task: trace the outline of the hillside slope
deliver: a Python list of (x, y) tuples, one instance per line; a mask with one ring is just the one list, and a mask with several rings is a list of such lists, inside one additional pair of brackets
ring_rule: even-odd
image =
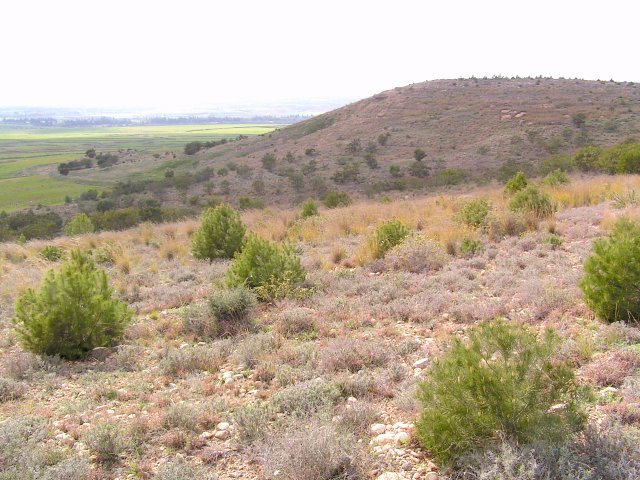
[[(398, 165), (408, 187), (433, 186), (438, 173), (448, 168), (458, 169), (473, 177), (492, 177), (503, 165), (516, 163), (533, 171), (538, 162), (552, 154), (572, 151), (587, 143), (609, 145), (640, 133), (640, 87), (634, 84), (597, 81), (542, 79), (473, 79), (431, 81), (393, 89), (264, 136), (246, 140), (222, 151), (214, 148), (197, 154), (202, 164), (222, 167), (229, 162), (250, 166), (254, 172), (246, 179), (233, 179), (233, 194), (251, 194), (252, 180), (261, 179), (267, 187), (266, 200), (281, 200), (308, 194), (314, 186), (317, 191), (320, 177), (328, 189), (343, 188), (355, 193), (365, 193), (372, 183), (394, 180), (389, 171), (389, 165)], [(430, 167), (430, 180), (412, 178), (409, 169), (414, 160), (414, 151), (419, 148), (426, 154), (423, 162)], [(337, 186), (331, 177), (345, 165), (358, 164), (358, 175)], [(306, 187), (300, 188), (297, 196), (288, 176), (302, 169), (306, 171)], [(274, 173), (264, 170), (260, 161), (268, 153), (277, 157)], [(366, 158), (368, 151), (380, 168), (368, 168)], [(307, 167), (310, 161), (315, 162), (317, 171)], [(445, 177), (440, 183), (448, 183)]]

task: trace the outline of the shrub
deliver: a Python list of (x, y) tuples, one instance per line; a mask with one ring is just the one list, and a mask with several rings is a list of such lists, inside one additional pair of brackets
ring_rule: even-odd
[(159, 468), (157, 473), (153, 476), (153, 480), (217, 480), (218, 476), (201, 466), (188, 463), (185, 459), (179, 459), (164, 464)]
[(597, 161), (601, 153), (601, 148), (594, 146), (585, 146), (578, 150), (573, 157), (573, 161), (578, 169), (585, 172), (595, 170), (597, 165)]
[(397, 178), (398, 178), (402, 176), (400, 166), (396, 165), (391, 165), (389, 168), (389, 172), (392, 177)]
[(459, 212), (459, 220), (466, 225), (473, 228), (483, 228), (487, 226), (490, 212), (492, 208), (489, 202), (483, 199), (476, 199), (465, 203), (461, 208)]
[(216, 290), (209, 299), (209, 304), (210, 312), (217, 322), (219, 333), (223, 335), (234, 334), (242, 330), (246, 330), (250, 323), (250, 315), (256, 304), (256, 296), (252, 291), (245, 287), (240, 287), (227, 290)]
[(387, 349), (379, 342), (368, 340), (356, 340), (344, 337), (331, 339), (323, 349), (321, 353), (320, 365), (323, 370), (328, 372), (343, 371), (348, 371), (353, 373), (368, 367), (377, 367), (385, 365), (390, 360), (390, 355)]
[(410, 165), (408, 170), (410, 175), (419, 178), (424, 178), (428, 177), (429, 173), (429, 167), (424, 163), (420, 161), (415, 161)]
[(14, 400), (21, 398), (25, 390), (25, 385), (10, 379), (7, 379), (0, 377), (0, 404), (6, 402)]
[(264, 464), (264, 472), (267, 479), (307, 480), (363, 480), (369, 477), (363, 456), (353, 436), (338, 432), (333, 425), (324, 425), (315, 423), (304, 423), (275, 436), (259, 447), (259, 455)]
[[(569, 365), (554, 360), (553, 355), (559, 344), (559, 337), (549, 329), (541, 339), (526, 327), (499, 320), (485, 323), (470, 330), (467, 343), (455, 338), (448, 351), (428, 369), (426, 381), (420, 384), (418, 396), (423, 408), (417, 427), (417, 434), (421, 444), (441, 462), (450, 463), (463, 454), (488, 447), (499, 436), (523, 444), (539, 441), (554, 441), (565, 437), (571, 429), (582, 425), (583, 416), (577, 404), (578, 394), (573, 372)], [(564, 408), (550, 408), (564, 401)]]
[(246, 196), (242, 196), (238, 198), (239, 209), (244, 210), (259, 209), (264, 208), (264, 201), (258, 198), (254, 198)]
[(587, 260), (585, 264), (585, 274), (580, 283), (587, 304), (601, 319), (611, 322), (620, 320), (634, 322), (638, 322), (640, 318), (640, 302), (638, 296), (638, 292), (640, 288), (640, 226), (626, 218), (622, 218), (616, 222), (611, 234), (606, 238), (596, 240), (593, 245), (593, 253)]
[(540, 174), (546, 175), (554, 171), (559, 170), (564, 172), (568, 172), (574, 170), (574, 160), (572, 156), (565, 154), (559, 154), (557, 155), (553, 155), (544, 159), (540, 165)]
[(377, 259), (383, 258), (388, 251), (399, 244), (410, 234), (410, 230), (401, 222), (395, 219), (384, 222), (378, 226), (371, 240), (371, 245), (374, 258)]
[(64, 255), (64, 251), (62, 248), (52, 245), (48, 245), (39, 251), (39, 256), (48, 261), (55, 262), (59, 261)]
[(447, 263), (448, 259), (446, 253), (440, 244), (426, 239), (420, 236), (412, 236), (407, 238), (399, 245), (387, 252), (384, 259), (372, 263), (370, 267), (374, 272), (389, 271), (405, 271), (413, 273), (426, 273), (439, 270)]
[(275, 155), (271, 153), (268, 153), (263, 156), (261, 161), (262, 161), (263, 168), (268, 171), (273, 172), (276, 166), (276, 164), (277, 160)]
[(102, 423), (92, 427), (83, 434), (82, 440), (87, 446), (96, 456), (96, 460), (101, 463), (110, 464), (116, 463), (119, 459), (120, 455), (125, 452), (128, 447), (127, 440), (123, 432), (119, 429), (117, 425), (109, 423)]
[(313, 199), (309, 199), (302, 204), (301, 217), (304, 219), (314, 216), (318, 215), (318, 208), (316, 204)]
[(426, 156), (426, 153), (421, 148), (417, 148), (414, 152), (414, 159), (419, 162), (423, 160)]
[(508, 206), (511, 211), (516, 212), (531, 213), (537, 218), (546, 218), (552, 216), (555, 212), (557, 208), (550, 196), (540, 191), (531, 185), (523, 190), (517, 192), (510, 201)]
[(274, 415), (272, 408), (268, 405), (254, 404), (247, 404), (241, 406), (234, 411), (233, 415), (234, 423), (238, 437), (242, 442), (250, 444), (265, 437), (269, 432), (269, 423)]
[(278, 391), (271, 397), (271, 403), (277, 412), (288, 414), (292, 414), (307, 415), (328, 409), (333, 406), (338, 399), (340, 394), (336, 387), (328, 381), (319, 378), (304, 382), (298, 383)]
[(51, 269), (47, 274), (38, 293), (29, 288), (16, 302), (14, 324), (25, 348), (35, 353), (72, 359), (84, 357), (93, 348), (111, 346), (121, 338), (125, 327), (132, 317), (132, 311), (122, 302), (113, 298), (113, 292), (109, 285), (104, 271), (97, 268), (92, 260), (85, 254), (75, 250), (71, 255), (71, 259), (56, 272)]
[(508, 181), (505, 186), (505, 192), (509, 194), (514, 194), (526, 188), (528, 184), (527, 180), (523, 172), (519, 171), (510, 179)]
[(246, 228), (241, 219), (239, 213), (227, 204), (222, 204), (217, 207), (205, 210), (201, 217), (201, 223), (198, 229), (194, 233), (192, 239), (192, 252), (195, 258), (201, 259), (232, 258), (235, 253), (241, 250), (245, 236)]
[(159, 368), (163, 374), (173, 376), (179, 376), (198, 371), (208, 371), (212, 372), (220, 368), (228, 355), (229, 345), (227, 340), (221, 340), (215, 343), (206, 345), (200, 345), (168, 350), (159, 364)]
[(448, 186), (457, 185), (463, 182), (467, 175), (464, 171), (456, 168), (447, 168), (440, 171), (435, 175), (435, 184), (442, 186)]
[(474, 255), (479, 252), (483, 250), (483, 244), (478, 240), (468, 237), (464, 237), (460, 245), (459, 251), (462, 256), (469, 257)]
[(547, 236), (544, 241), (547, 244), (554, 250), (555, 250), (560, 247), (563, 243), (563, 242), (562, 238), (558, 235), (554, 233), (552, 233)]
[(276, 244), (252, 235), (247, 241), (242, 251), (236, 255), (226, 275), (226, 282), (229, 287), (237, 287), (244, 286), (255, 289), (259, 298), (263, 300), (270, 300), (284, 296), (290, 290), (305, 280), (306, 273), (301, 264), (299, 259), (292, 246), (285, 244)]
[(71, 236), (80, 235), (94, 232), (95, 228), (93, 224), (89, 218), (85, 213), (80, 213), (68, 221), (64, 228), (65, 235)]
[(558, 169), (551, 172), (545, 177), (544, 181), (545, 185), (554, 186), (564, 185), (569, 183), (569, 178), (565, 172)]
[(630, 349), (620, 349), (600, 356), (582, 369), (582, 376), (597, 387), (603, 387), (610, 386), (618, 388), (622, 385), (625, 378), (634, 374), (640, 366), (640, 354)]

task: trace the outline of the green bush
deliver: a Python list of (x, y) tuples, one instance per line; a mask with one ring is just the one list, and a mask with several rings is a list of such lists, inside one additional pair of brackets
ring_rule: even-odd
[(388, 251), (402, 242), (410, 233), (410, 229), (401, 222), (394, 219), (382, 223), (378, 226), (372, 239), (372, 245), (373, 255), (375, 259), (383, 258)]
[(484, 247), (482, 243), (478, 240), (466, 237), (461, 242), (459, 251), (462, 256), (470, 257), (482, 251)]
[(93, 224), (89, 218), (86, 214), (81, 212), (68, 221), (64, 228), (65, 235), (71, 236), (80, 235), (94, 232), (95, 228)]
[(329, 192), (323, 197), (323, 202), (326, 207), (331, 209), (341, 207), (349, 206), (352, 202), (351, 198), (346, 192), (334, 191), (333, 192)]
[(553, 186), (565, 185), (570, 182), (569, 178), (564, 171), (558, 169), (551, 172), (544, 178), (544, 182), (546, 185)]
[(313, 199), (309, 199), (302, 204), (301, 215), (303, 219), (318, 215), (318, 208), (316, 204)]
[(424, 178), (428, 177), (429, 173), (429, 167), (424, 163), (420, 161), (415, 161), (409, 166), (408, 170), (410, 175), (419, 178)]
[(540, 173), (544, 175), (548, 174), (556, 170), (560, 170), (564, 172), (568, 172), (573, 170), (575, 165), (573, 157), (569, 155), (565, 154), (558, 154), (547, 157), (543, 160), (540, 165)]
[(241, 210), (260, 209), (264, 208), (264, 201), (258, 198), (254, 198), (246, 196), (241, 196), (239, 199), (239, 207)]
[[(578, 405), (580, 396), (570, 364), (557, 361), (553, 356), (560, 343), (559, 337), (549, 329), (540, 339), (526, 327), (497, 320), (484, 323), (470, 330), (466, 342), (456, 338), (447, 352), (433, 363), (427, 373), (426, 380), (420, 384), (418, 396), (423, 408), (417, 424), (417, 435), (422, 445), (443, 463), (452, 463), (462, 455), (489, 448), (501, 438), (524, 445), (536, 442), (554, 442), (562, 439), (572, 430), (582, 426), (584, 417)], [(564, 408), (551, 408), (562, 403)]]
[(402, 176), (400, 166), (396, 165), (391, 165), (389, 168), (390, 175), (395, 178), (398, 178)]
[(595, 170), (596, 168), (598, 158), (601, 153), (601, 149), (596, 146), (585, 146), (578, 150), (575, 154), (573, 158), (574, 163), (578, 169), (585, 172)]
[(285, 296), (293, 291), (297, 285), (304, 281), (306, 274), (292, 246), (284, 244), (276, 244), (252, 235), (247, 241), (242, 251), (236, 255), (226, 275), (226, 282), (229, 287), (237, 287), (244, 286), (256, 289), (256, 293), (261, 300), (271, 300)]
[(64, 254), (64, 250), (62, 248), (52, 245), (48, 245), (39, 251), (39, 256), (48, 261), (54, 262), (58, 261), (62, 258)]
[(81, 358), (94, 348), (112, 346), (120, 339), (126, 326), (132, 317), (132, 312), (125, 303), (113, 298), (113, 292), (109, 286), (105, 272), (97, 268), (89, 256), (79, 251), (73, 251), (69, 261), (57, 271), (49, 270), (38, 293), (29, 288), (16, 302), (14, 324), (24, 347), (36, 354), (55, 355), (70, 359)]
[(250, 324), (250, 315), (257, 303), (255, 294), (249, 289), (245, 287), (238, 287), (232, 289), (215, 291), (209, 299), (209, 308), (212, 315), (216, 319), (218, 333), (224, 335), (234, 334), (242, 330), (246, 330)]
[(421, 161), (426, 157), (426, 153), (422, 149), (418, 148), (414, 150), (414, 159), (419, 162), (420, 161)]
[(554, 214), (556, 210), (556, 206), (551, 197), (532, 186), (530, 186), (525, 189), (517, 192), (508, 205), (511, 211), (516, 212), (530, 213), (539, 218), (547, 218)]
[(626, 218), (622, 218), (616, 222), (611, 234), (606, 238), (596, 240), (593, 245), (593, 253), (587, 260), (585, 264), (585, 274), (580, 283), (585, 296), (586, 302), (598, 317), (610, 322), (621, 320), (625, 321), (636, 322), (640, 321), (640, 299), (638, 293), (640, 289), (640, 226)]
[(505, 192), (509, 194), (514, 194), (526, 188), (528, 184), (527, 180), (523, 172), (519, 171), (510, 179), (508, 181), (505, 186)]
[(241, 219), (239, 213), (227, 204), (221, 204), (214, 208), (207, 209), (202, 213), (200, 227), (193, 233), (191, 251), (196, 259), (201, 259), (232, 258), (234, 254), (241, 249), (245, 238), (246, 228)]
[(470, 227), (475, 228), (483, 228), (487, 226), (490, 212), (492, 208), (489, 202), (484, 199), (474, 199), (464, 204), (460, 209), (458, 217), (461, 222)]

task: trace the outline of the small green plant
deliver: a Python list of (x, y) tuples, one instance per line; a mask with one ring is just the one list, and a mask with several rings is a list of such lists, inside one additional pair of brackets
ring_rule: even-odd
[(47, 273), (38, 293), (29, 288), (16, 302), (14, 324), (23, 346), (34, 353), (71, 359), (81, 358), (94, 348), (112, 346), (121, 338), (125, 328), (132, 316), (132, 312), (125, 303), (113, 298), (113, 292), (109, 285), (104, 271), (97, 268), (89, 256), (79, 251), (72, 251), (70, 260), (57, 271), (51, 270)]
[(91, 428), (84, 433), (82, 440), (95, 455), (98, 462), (109, 465), (115, 464), (119, 459), (121, 454), (125, 452), (128, 447), (128, 443), (124, 433), (119, 429), (117, 425), (110, 423), (101, 423)]
[(256, 295), (249, 289), (245, 287), (239, 287), (226, 290), (218, 290), (213, 293), (209, 299), (209, 309), (216, 322), (220, 334), (234, 334), (242, 330), (246, 330), (250, 323), (250, 315), (256, 304)]
[(216, 207), (205, 210), (201, 217), (201, 223), (198, 229), (194, 233), (192, 239), (192, 252), (195, 258), (200, 259), (232, 258), (234, 254), (242, 248), (245, 236), (246, 228), (241, 219), (239, 213), (227, 204), (221, 204)]
[[(417, 435), (422, 445), (443, 463), (453, 463), (462, 455), (489, 448), (500, 438), (526, 445), (536, 442), (553, 442), (562, 440), (573, 430), (580, 428), (584, 422), (584, 416), (579, 406), (580, 395), (571, 366), (553, 358), (561, 339), (550, 329), (540, 338), (527, 327), (496, 320), (471, 329), (468, 333), (468, 341), (455, 339), (447, 352), (433, 363), (424, 382), (420, 384), (418, 397), (423, 409), (417, 424)], [(563, 408), (551, 408), (561, 403)]]
[(559, 248), (563, 243), (563, 242), (562, 238), (558, 235), (554, 233), (552, 233), (547, 236), (545, 240), (545, 243), (551, 246), (552, 249), (555, 250)]
[(465, 237), (461, 242), (459, 250), (460, 255), (467, 257), (472, 256), (482, 251), (484, 247), (481, 241), (471, 238)]
[(286, 244), (276, 244), (252, 235), (247, 241), (242, 251), (236, 255), (226, 275), (226, 282), (229, 287), (237, 287), (244, 286), (255, 289), (258, 296), (261, 300), (272, 300), (280, 297), (285, 293), (290, 291), (305, 280), (306, 273), (293, 247)]
[(64, 251), (62, 248), (52, 245), (48, 245), (39, 251), (39, 256), (48, 261), (55, 262), (59, 261), (64, 255)]
[(624, 217), (615, 223), (612, 233), (606, 238), (594, 241), (592, 254), (587, 260), (584, 267), (585, 274), (580, 283), (585, 296), (586, 302), (599, 318), (611, 322), (620, 320), (637, 323), (640, 319), (640, 303), (638, 295), (640, 288), (640, 225)]
[(508, 181), (505, 186), (505, 192), (512, 195), (526, 188), (528, 184), (527, 180), (523, 172), (519, 171), (510, 179)]
[(400, 178), (402, 175), (400, 166), (396, 165), (391, 165), (389, 168), (390, 175), (394, 178)]
[(459, 211), (459, 220), (466, 225), (473, 228), (485, 228), (488, 224), (489, 216), (492, 208), (489, 202), (483, 199), (474, 199), (464, 204)]
[(544, 182), (546, 185), (553, 186), (565, 185), (570, 182), (569, 178), (565, 172), (558, 169), (551, 172), (544, 178)]
[(536, 187), (530, 186), (522, 190), (517, 192), (513, 197), (508, 205), (510, 210), (514, 212), (530, 213), (531, 214), (538, 218), (546, 218), (552, 216), (555, 212), (557, 208), (550, 196), (540, 191)]
[(323, 197), (323, 202), (326, 207), (331, 209), (341, 207), (349, 206), (352, 202), (351, 198), (346, 192), (334, 191), (333, 192), (329, 192)]
[(374, 235), (371, 240), (373, 257), (377, 259), (383, 258), (388, 251), (402, 242), (410, 233), (410, 229), (398, 220), (393, 219), (380, 224), (377, 228)]
[(314, 200), (310, 198), (302, 204), (301, 213), (301, 217), (304, 219), (314, 216), (318, 215), (318, 208)]
[(64, 230), (65, 234), (69, 236), (73, 236), (85, 234), (94, 232), (95, 228), (89, 217), (84, 213), (81, 212), (75, 216), (65, 225)]
[(426, 156), (426, 155), (425, 151), (420, 148), (416, 148), (414, 152), (414, 159), (419, 162), (423, 160)]

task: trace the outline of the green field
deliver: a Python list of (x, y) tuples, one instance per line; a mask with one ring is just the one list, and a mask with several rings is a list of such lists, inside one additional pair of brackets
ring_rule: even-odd
[[(267, 133), (285, 125), (275, 124), (209, 124), (205, 125), (180, 125), (105, 127), (94, 128), (52, 127), (27, 128), (20, 126), (0, 125), (0, 210), (10, 211), (39, 204), (52, 205), (63, 203), (65, 195), (73, 196), (94, 186), (107, 186), (118, 179), (106, 173), (103, 179), (99, 170), (83, 181), (72, 174), (66, 179), (57, 173), (57, 164), (81, 158), (87, 149), (94, 148), (98, 151), (116, 153), (120, 151), (130, 149), (149, 154), (171, 151), (181, 157), (184, 144), (193, 141), (208, 141), (236, 137), (240, 135), (252, 136)], [(144, 177), (144, 172), (135, 172), (134, 178)]]

